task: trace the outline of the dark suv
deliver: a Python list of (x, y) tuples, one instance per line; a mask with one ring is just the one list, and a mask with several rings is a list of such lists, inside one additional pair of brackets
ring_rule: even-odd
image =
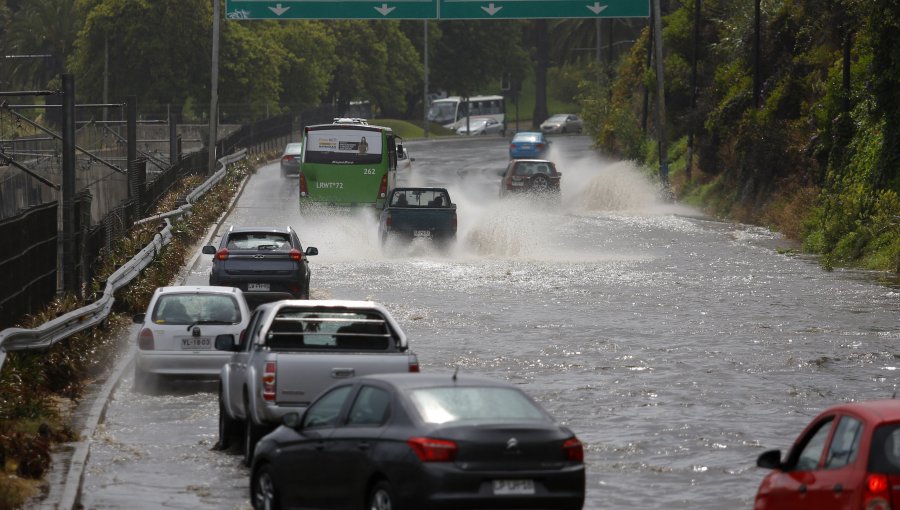
[(555, 164), (549, 160), (531, 159), (514, 159), (509, 162), (507, 169), (502, 175), (500, 190), (500, 197), (514, 193), (529, 193), (542, 194), (546, 193), (558, 195), (560, 191), (560, 185), (561, 173), (557, 171)]
[(296, 232), (291, 228), (250, 227), (238, 228), (232, 226), (222, 237), (218, 250), (212, 245), (204, 246), (201, 253), (214, 255), (209, 281), (210, 285), (237, 287), (242, 290), (247, 301), (252, 304), (283, 299), (309, 299), (310, 287), (310, 271), (307, 257), (319, 254), (317, 248), (308, 246), (304, 252)]

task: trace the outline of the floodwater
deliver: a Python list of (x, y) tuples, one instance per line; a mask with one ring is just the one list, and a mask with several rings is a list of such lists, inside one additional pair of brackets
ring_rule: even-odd
[[(306, 246), (317, 246), (321, 254), (311, 259), (313, 298), (372, 299), (385, 304), (405, 329), (425, 371), (453, 371), (490, 376), (519, 384), (586, 443), (587, 508), (751, 508), (755, 491), (765, 472), (755, 467), (755, 458), (767, 448), (787, 449), (813, 414), (836, 402), (890, 397), (897, 386), (900, 358), (900, 288), (871, 273), (847, 271), (825, 272), (810, 258), (790, 255), (791, 243), (762, 228), (713, 220), (690, 208), (658, 200), (654, 186), (630, 163), (604, 160), (591, 150), (586, 136), (555, 137), (551, 156), (564, 174), (561, 204), (498, 198), (499, 173), (507, 165), (506, 139), (492, 138), (408, 142), (413, 171), (400, 176), (402, 183), (447, 187), (459, 210), (459, 243), (444, 253), (423, 242), (380, 248), (374, 214), (325, 214), (302, 218), (298, 212), (296, 180), (281, 180), (277, 165), (264, 166), (252, 179), (225, 225), (294, 225)], [(236, 454), (214, 451), (217, 413), (215, 383), (176, 382), (158, 395), (136, 395), (126, 380), (115, 393), (85, 475), (83, 502), (87, 508), (249, 508), (247, 472)], [(206, 284), (210, 260), (202, 256), (197, 266), (188, 269), (187, 283)]]

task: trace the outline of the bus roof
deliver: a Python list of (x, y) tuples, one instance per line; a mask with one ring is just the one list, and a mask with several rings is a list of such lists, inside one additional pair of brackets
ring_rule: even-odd
[(333, 123), (331, 124), (319, 124), (306, 126), (305, 131), (313, 130), (336, 129), (362, 130), (367, 131), (392, 133), (392, 128), (383, 126), (365, 124), (347, 123)]

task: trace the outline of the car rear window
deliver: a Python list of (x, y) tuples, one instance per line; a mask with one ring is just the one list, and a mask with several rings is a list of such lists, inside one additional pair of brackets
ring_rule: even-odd
[(539, 141), (539, 134), (533, 134), (521, 133), (514, 136), (513, 142), (521, 142), (534, 143)]
[(261, 233), (247, 232), (237, 232), (229, 234), (226, 246), (229, 250), (274, 250), (279, 251), (288, 250), (292, 249), (290, 235), (286, 233), (275, 233), (265, 232)]
[(225, 294), (164, 294), (160, 296), (155, 305), (150, 319), (157, 324), (190, 324), (200, 321), (216, 322), (234, 324), (240, 323), (242, 319), (240, 307), (233, 296)]
[(452, 386), (415, 389), (409, 392), (409, 397), (424, 423), (437, 424), (456, 422), (485, 422), (489, 423), (516, 422), (550, 422), (550, 418), (520, 391), (511, 388), (493, 387)]
[(544, 162), (518, 162), (514, 169), (514, 175), (521, 176), (528, 176), (537, 174), (554, 175), (556, 172), (552, 164)]
[(885, 474), (900, 475), (900, 423), (893, 423), (879, 426), (874, 430), (869, 459), (868, 471), (872, 472)]
[(345, 312), (297, 310), (283, 309), (275, 318), (265, 337), (266, 346), (274, 350), (313, 350), (388, 351), (395, 349), (394, 341), (384, 317), (377, 313), (365, 311), (349, 311)]

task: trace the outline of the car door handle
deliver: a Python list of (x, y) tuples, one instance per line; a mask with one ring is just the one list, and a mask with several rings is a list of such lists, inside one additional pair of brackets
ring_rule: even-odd
[(802, 494), (806, 493), (807, 489), (806, 485), (805, 484), (801, 484), (798, 488), (798, 492)]
[(355, 369), (351, 368), (332, 368), (332, 378), (349, 378), (354, 377), (355, 373)]
[(843, 487), (842, 484), (839, 483), (834, 486), (834, 490), (836, 493), (840, 493), (843, 491)]
[(363, 442), (359, 442), (357, 446), (359, 450), (368, 450), (370, 446), (368, 442), (364, 441)]

